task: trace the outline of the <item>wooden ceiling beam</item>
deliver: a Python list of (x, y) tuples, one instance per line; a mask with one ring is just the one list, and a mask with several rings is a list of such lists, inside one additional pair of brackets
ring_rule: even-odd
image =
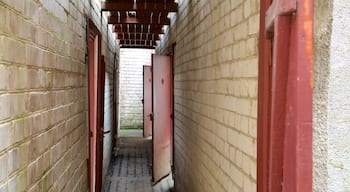
[(149, 46), (135, 45), (136, 46), (130, 45), (121, 45), (120, 48), (131, 48), (146, 49), (155, 49), (155, 46)]
[(154, 46), (156, 45), (156, 41), (152, 41), (138, 40), (121, 40), (119, 41), (121, 45), (135, 45), (150, 46)]
[(114, 32), (119, 33), (145, 33), (160, 34), (164, 34), (164, 30), (160, 27), (156, 27), (152, 26), (148, 27), (149, 26), (143, 26), (143, 27), (140, 25), (127, 27), (127, 26), (122, 25), (122, 27), (119, 25), (115, 25), (114, 30)]
[(149, 11), (168, 12), (177, 12), (178, 10), (178, 4), (174, 2), (166, 2), (168, 3), (160, 2), (135, 2), (137, 3), (131, 2), (102, 2), (101, 7), (101, 11)]
[(160, 40), (160, 38), (158, 34), (142, 33), (119, 33), (116, 35), (119, 40), (136, 40), (134, 39), (139, 40), (152, 40), (157, 41), (155, 40)]
[(111, 16), (118, 16), (123, 17), (128, 16), (145, 17), (151, 17), (151, 16), (155, 18), (156, 17), (167, 17), (168, 13), (166, 12), (149, 11), (140, 11), (134, 12), (126, 11), (111, 11), (109, 12)]
[(117, 17), (109, 16), (108, 19), (108, 24), (142, 24), (147, 25), (151, 24), (164, 25), (170, 25), (170, 20), (169, 18), (159, 17), (161, 18), (155, 17), (157, 18), (145, 17)]

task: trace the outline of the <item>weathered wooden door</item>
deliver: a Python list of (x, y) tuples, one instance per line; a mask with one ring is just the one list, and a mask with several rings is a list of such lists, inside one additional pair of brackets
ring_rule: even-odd
[(144, 137), (147, 137), (152, 135), (152, 67), (150, 66), (143, 66), (143, 81), (144, 85), (143, 90), (143, 107), (144, 113), (143, 111), (144, 119), (144, 124), (143, 129), (144, 127), (143, 133)]
[(103, 149), (104, 135), (110, 133), (110, 131), (104, 132), (104, 104), (105, 82), (105, 60), (104, 56), (102, 56), (101, 63), (98, 68), (98, 80), (97, 95), (98, 103), (97, 108), (98, 122), (99, 120), (98, 127), (96, 145), (96, 154), (97, 158), (96, 165), (96, 192), (101, 191), (102, 189), (102, 180), (103, 174), (102, 176), (103, 164)]
[(153, 104), (153, 160), (152, 164), (153, 174), (153, 181), (157, 182), (164, 177), (168, 175), (171, 171), (171, 133), (172, 120), (171, 115), (172, 111), (171, 94), (172, 81), (171, 72), (172, 68), (171, 57), (168, 56), (152, 55), (152, 70)]
[(313, 47), (313, 0), (263, 0), (261, 3), (260, 33), (259, 48), (259, 89), (258, 122), (258, 192), (273, 192), (277, 191), (290, 192), (312, 192), (312, 83)]
[(89, 191), (93, 192), (97, 192), (101, 191), (102, 183), (102, 165), (103, 153), (102, 155), (103, 147), (103, 126), (104, 86), (104, 67), (101, 61), (101, 34), (93, 23), (90, 19), (88, 22), (88, 65), (88, 89), (89, 93), (88, 97), (89, 101)]

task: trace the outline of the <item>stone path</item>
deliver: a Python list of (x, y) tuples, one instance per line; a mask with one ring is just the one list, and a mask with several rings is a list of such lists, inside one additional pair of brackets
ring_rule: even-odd
[(119, 140), (119, 145), (120, 149), (117, 157), (112, 159), (108, 174), (106, 180), (104, 184), (104, 192), (171, 192), (174, 184), (171, 176), (167, 177), (157, 184), (152, 187), (151, 152), (151, 140), (146, 138), (138, 137), (120, 137)]

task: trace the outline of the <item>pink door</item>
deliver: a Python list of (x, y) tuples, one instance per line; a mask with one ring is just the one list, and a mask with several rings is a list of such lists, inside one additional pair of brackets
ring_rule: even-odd
[(171, 171), (171, 131), (172, 121), (171, 116), (172, 110), (171, 91), (172, 85), (171, 70), (172, 68), (171, 57), (168, 56), (152, 55), (152, 65), (153, 69), (152, 74), (153, 84), (153, 160), (152, 164), (153, 172), (153, 181), (157, 182), (164, 177), (168, 175)]
[(143, 130), (144, 137), (147, 137), (152, 135), (152, 70), (151, 66), (143, 66), (144, 82), (143, 98), (144, 110), (144, 132)]

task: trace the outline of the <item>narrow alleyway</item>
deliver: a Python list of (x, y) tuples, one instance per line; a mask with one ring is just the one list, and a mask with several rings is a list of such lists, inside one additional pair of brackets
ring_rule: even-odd
[(110, 166), (108, 174), (106, 178), (104, 189), (105, 192), (168, 192), (172, 189), (174, 184), (170, 175), (157, 184), (152, 187), (152, 178), (151, 161), (152, 163), (151, 150), (152, 140), (148, 138), (136, 137), (134, 136), (138, 134), (133, 133), (133, 137), (121, 137), (119, 140), (119, 145), (120, 149), (118, 153), (118, 156), (113, 158)]

